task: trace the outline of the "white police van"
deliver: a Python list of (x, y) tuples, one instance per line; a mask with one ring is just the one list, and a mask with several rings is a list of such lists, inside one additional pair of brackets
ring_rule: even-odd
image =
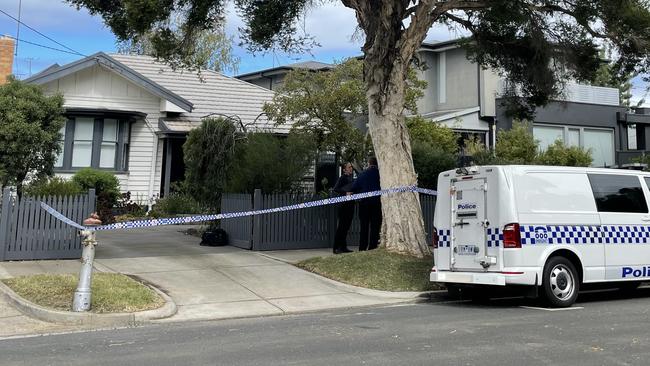
[(434, 263), (430, 276), (431, 281), (445, 284), (450, 291), (467, 286), (491, 285), (496, 286), (519, 285), (536, 286), (551, 306), (569, 307), (576, 300), (581, 284), (608, 282), (620, 282), (621, 287), (635, 288), (642, 280), (650, 280), (650, 214), (648, 210), (650, 194), (650, 174), (636, 171), (611, 169), (537, 166), (483, 166), (457, 169), (440, 173), (438, 181), (438, 197), (435, 210)]

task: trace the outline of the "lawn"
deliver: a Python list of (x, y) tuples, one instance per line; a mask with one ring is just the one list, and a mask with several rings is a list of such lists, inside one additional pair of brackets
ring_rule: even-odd
[[(97, 313), (110, 313), (143, 311), (158, 308), (164, 304), (164, 300), (153, 290), (139, 282), (122, 274), (106, 273), (93, 273), (91, 311)], [(58, 310), (71, 311), (73, 295), (77, 285), (78, 275), (68, 274), (56, 275), (44, 274), (5, 279), (1, 281), (23, 298), (41, 306)]]
[(432, 265), (432, 257), (420, 259), (387, 252), (381, 248), (376, 250), (323, 257), (310, 258), (296, 264), (298, 267), (334, 280), (361, 287), (389, 291), (426, 291), (439, 289), (439, 287), (429, 282), (429, 275)]

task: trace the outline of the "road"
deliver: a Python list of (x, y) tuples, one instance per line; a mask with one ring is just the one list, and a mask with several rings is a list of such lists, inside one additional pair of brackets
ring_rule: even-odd
[(277, 317), (205, 322), (159, 324), (135, 328), (18, 338), (0, 340), (0, 365), (256, 365), (540, 365), (647, 365), (650, 361), (650, 289), (644, 287), (631, 296), (623, 297), (612, 292), (583, 294), (574, 308), (557, 311), (539, 308), (536, 302), (520, 298), (493, 300), (485, 304), (445, 301), (444, 296), (425, 303)]

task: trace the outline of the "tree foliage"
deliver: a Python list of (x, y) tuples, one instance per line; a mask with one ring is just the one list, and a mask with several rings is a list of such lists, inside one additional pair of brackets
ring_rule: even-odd
[[(191, 46), (194, 49), (183, 56), (176, 54), (166, 60), (174, 66), (184, 66), (193, 69), (203, 70), (204, 69), (220, 72), (231, 71), (237, 73), (240, 60), (233, 52), (233, 37), (226, 35), (224, 25), (210, 29), (199, 30)], [(155, 42), (159, 41), (151, 30), (142, 35), (138, 35), (131, 39), (125, 39), (117, 42), (117, 53), (155, 56), (159, 56), (156, 52)], [(182, 31), (177, 27), (172, 26), (174, 38), (178, 38), (182, 37)]]
[(58, 94), (51, 96), (46, 96), (40, 87), (23, 83), (15, 79), (11, 79), (5, 84), (0, 87), (0, 186), (16, 185), (19, 193), (22, 193), (22, 188), (27, 178), (38, 178), (52, 174), (53, 166), (60, 151), (59, 141), (61, 137), (60, 130), (64, 125), (63, 108), (63, 97)]
[(86, 192), (90, 189), (95, 189), (97, 200), (97, 212), (102, 222), (106, 224), (114, 222), (113, 209), (116, 205), (120, 196), (119, 183), (118, 179), (114, 175), (109, 172), (91, 168), (83, 168), (75, 173), (72, 178), (72, 182), (79, 186), (82, 191)]
[[(363, 62), (357, 59), (352, 58), (336, 64), (331, 70), (318, 72), (302, 69), (291, 70), (286, 76), (282, 85), (271, 102), (265, 104), (264, 110), (271, 120), (279, 124), (292, 122), (295, 129), (306, 131), (315, 136), (319, 150), (334, 152), (345, 161), (355, 162), (359, 167), (368, 155), (369, 147), (363, 131), (367, 114), (368, 105), (363, 78)], [(408, 94), (404, 104), (404, 109), (413, 114), (417, 113), (417, 101), (422, 97), (426, 82), (418, 79), (416, 71), (412, 68), (408, 76)]]
[(224, 190), (235, 150), (235, 144), (238, 137), (238, 132), (235, 126), (231, 121), (221, 118), (207, 118), (202, 121), (201, 125), (190, 132), (183, 148), (185, 168), (185, 187), (190, 195), (210, 209), (216, 210), (220, 208), (221, 196)]
[(302, 178), (306, 176), (314, 162), (316, 148), (313, 137), (308, 134), (299, 132), (292, 132), (286, 137), (260, 132), (248, 133), (246, 140), (237, 146), (232, 166), (230, 170), (226, 190), (230, 192), (241, 193), (252, 193), (256, 189), (260, 189), (265, 193), (286, 192), (298, 189)]

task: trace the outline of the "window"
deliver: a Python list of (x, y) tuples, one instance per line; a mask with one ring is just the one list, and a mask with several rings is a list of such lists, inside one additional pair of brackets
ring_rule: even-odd
[(55, 168), (59, 168), (63, 167), (63, 159), (65, 151), (65, 140), (66, 124), (64, 123), (63, 127), (59, 130), (60, 138), (59, 142), (60, 150), (54, 165)]
[(130, 122), (124, 119), (83, 116), (74, 116), (69, 118), (62, 132), (62, 152), (58, 157), (55, 167), (58, 171), (69, 171), (89, 167), (110, 170), (123, 171), (127, 170), (127, 166), (129, 150)]
[(636, 150), (637, 148), (637, 128), (636, 124), (628, 124), (627, 127), (627, 132), (628, 150)]
[(588, 175), (596, 203), (599, 212), (648, 213), (648, 209), (638, 176), (613, 175), (599, 174), (590, 174)]
[(564, 128), (560, 127), (540, 126), (535, 125), (533, 129), (533, 134), (535, 139), (539, 140), (539, 147), (542, 151), (546, 150), (549, 146), (554, 144), (557, 140), (564, 141)]
[(614, 140), (613, 131), (607, 130), (584, 129), (583, 136), (584, 142), (583, 147), (586, 149), (591, 149), (591, 155), (593, 159), (592, 165), (597, 166), (614, 166)]
[(535, 124), (533, 127), (533, 134), (535, 139), (539, 141), (539, 146), (542, 151), (546, 149), (558, 139), (568, 146), (577, 146), (586, 149), (591, 149), (591, 155), (593, 159), (592, 166), (597, 166), (601, 167), (614, 165), (614, 131), (610, 129), (585, 128), (570, 126), (559, 126), (541, 125)]

